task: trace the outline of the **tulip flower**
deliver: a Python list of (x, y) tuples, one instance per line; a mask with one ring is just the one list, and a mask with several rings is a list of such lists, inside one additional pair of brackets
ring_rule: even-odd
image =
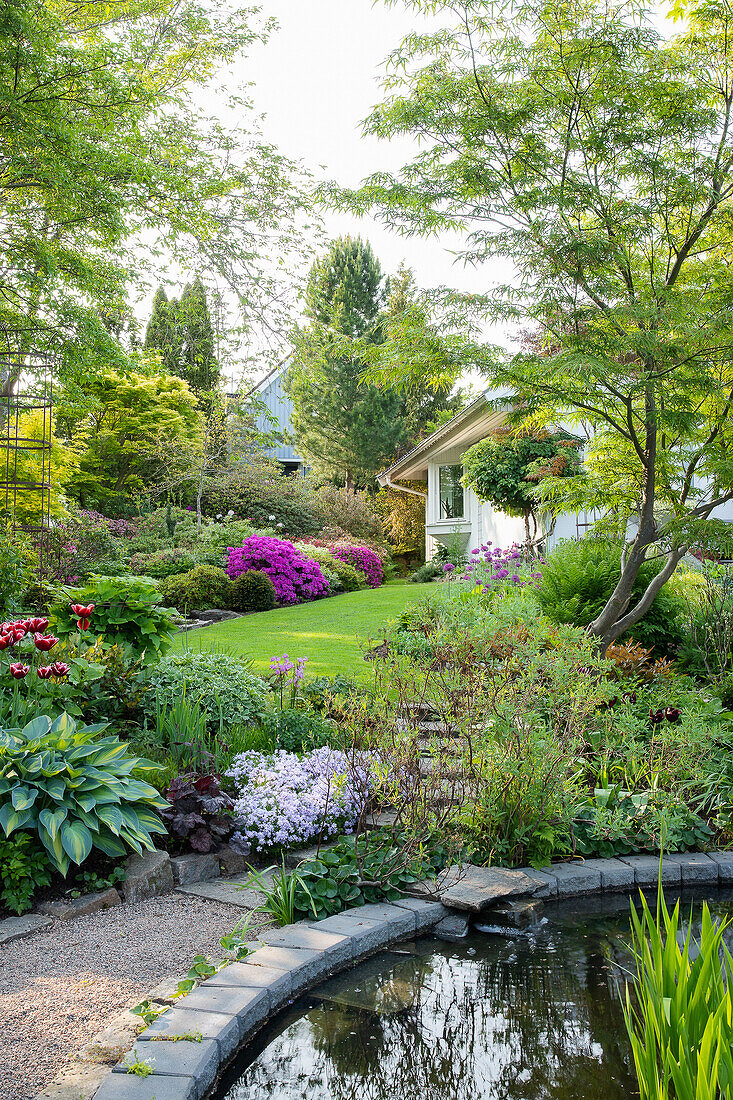
[(29, 667), (19, 662), (10, 663), (9, 670), (12, 677), (19, 680), (24, 678), (29, 673)]
[(34, 633), (38, 632), (43, 633), (48, 628), (50, 620), (46, 618), (37, 617), (28, 621), (28, 630)]
[(56, 661), (50, 668), (55, 676), (60, 677), (64, 677), (68, 675), (69, 671), (69, 665), (61, 661)]
[(24, 627), (23, 627), (18, 624), (16, 624), (10, 633), (16, 642), (20, 641), (25, 637), (27, 632)]
[(5, 649), (14, 644), (14, 637), (10, 634), (0, 634), (0, 651)]
[(37, 632), (34, 636), (34, 642), (37, 649), (42, 652), (47, 652), (57, 644), (59, 639), (51, 635), (43, 635)]
[(77, 620), (77, 626), (79, 630), (84, 631), (88, 631), (90, 623), (89, 619), (85, 618), (81, 618)]
[(36, 670), (38, 676), (42, 679), (48, 679), (52, 675), (53, 671), (52, 666), (39, 666)]
[(72, 611), (78, 618), (89, 618), (94, 610), (95, 606), (94, 604), (86, 605), (76, 604), (71, 606)]

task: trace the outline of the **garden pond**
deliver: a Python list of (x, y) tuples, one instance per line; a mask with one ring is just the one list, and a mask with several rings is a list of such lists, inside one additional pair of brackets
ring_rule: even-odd
[[(625, 896), (546, 906), (542, 917), (523, 930), (489, 925), (456, 943), (428, 936), (403, 944), (327, 981), (293, 1004), (241, 1053), (220, 1084), (215, 1100), (406, 1100), (623, 1100), (639, 1096), (622, 1013), (625, 980), (633, 961), (626, 946), (630, 936), (629, 904)], [(733, 891), (720, 891), (710, 903), (712, 916), (733, 917)], [(684, 927), (693, 902), (695, 920), (699, 919), (701, 898), (684, 895), (682, 909)]]

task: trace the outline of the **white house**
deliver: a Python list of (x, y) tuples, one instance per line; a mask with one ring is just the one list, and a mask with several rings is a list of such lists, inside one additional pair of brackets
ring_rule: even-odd
[[(274, 431), (285, 435), (292, 432), (291, 418), (293, 409), (292, 403), (285, 392), (283, 384), (289, 361), (288, 357), (277, 365), (259, 382), (254, 386), (251, 392), (257, 394), (266, 407), (269, 417), (264, 412), (257, 418), (256, 423), (259, 430), (266, 433)], [(284, 472), (290, 474), (303, 473), (305, 469), (304, 460), (294, 445), (286, 441), (266, 448), (265, 453), (282, 464)]]
[[(462, 485), (463, 470), (462, 459), (467, 450), (505, 422), (506, 413), (490, 406), (484, 393), (440, 428), (424, 439), (414, 448), (377, 477), (379, 485), (407, 492), (414, 492), (426, 499), (426, 555), (428, 560), (434, 555), (439, 544), (452, 543), (458, 538), (464, 551), (469, 552), (490, 540), (494, 546), (506, 547), (525, 540), (524, 520), (520, 517), (510, 517), (490, 504), (481, 502), (473, 490)], [(586, 513), (559, 516), (547, 541), (547, 550), (560, 539), (577, 537), (583, 534), (593, 517)], [(411, 490), (395, 483), (396, 479), (425, 482), (425, 491)]]

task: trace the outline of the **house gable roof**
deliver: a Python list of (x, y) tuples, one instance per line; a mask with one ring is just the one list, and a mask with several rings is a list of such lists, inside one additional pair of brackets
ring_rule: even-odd
[[(415, 447), (387, 469), (377, 475), (377, 481), (383, 486), (393, 479), (427, 481), (428, 462), (443, 460), (447, 463), (457, 463), (468, 448), (502, 425), (506, 419), (509, 402), (509, 394), (493, 392), (482, 394), (450, 420), (418, 443)], [(505, 396), (507, 401), (507, 409), (497, 408), (495, 402)]]

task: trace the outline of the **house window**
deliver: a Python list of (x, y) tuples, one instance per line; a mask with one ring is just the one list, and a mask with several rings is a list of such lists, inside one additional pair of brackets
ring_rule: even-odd
[(440, 519), (451, 519), (464, 518), (464, 493), (461, 481), (463, 474), (463, 465), (452, 465), (440, 466), (439, 475)]

